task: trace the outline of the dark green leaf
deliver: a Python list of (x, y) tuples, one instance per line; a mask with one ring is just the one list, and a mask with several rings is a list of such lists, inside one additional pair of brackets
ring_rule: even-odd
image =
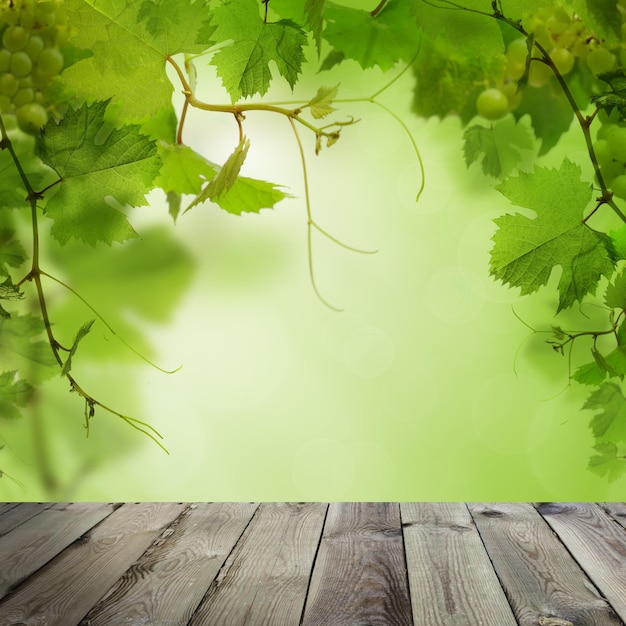
[(606, 382), (597, 390), (590, 395), (583, 408), (595, 411), (599, 411), (591, 421), (591, 427), (595, 438), (601, 443), (608, 442), (621, 442), (626, 441), (626, 399), (618, 385), (611, 382)]

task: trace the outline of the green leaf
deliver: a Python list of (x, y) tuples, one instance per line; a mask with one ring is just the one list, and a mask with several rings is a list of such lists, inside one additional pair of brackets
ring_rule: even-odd
[(327, 23), (323, 36), (332, 46), (335, 53), (339, 52), (346, 58), (355, 59), (363, 69), (377, 66), (385, 71), (391, 68), (401, 59), (409, 62), (416, 53), (419, 46), (419, 31), (410, 10), (410, 2), (391, 2), (374, 18), (369, 11), (346, 7), (327, 0), (324, 10), (324, 17)]
[(120, 115), (125, 118), (137, 119), (157, 113), (161, 108), (170, 106), (173, 88), (165, 72), (166, 57), (181, 53), (201, 53), (213, 42), (209, 38), (212, 32), (207, 26), (210, 13), (208, 0), (198, 0), (182, 3), (177, 0), (148, 0), (133, 2), (126, 0), (109, 0), (105, 3), (94, 0), (64, 0), (64, 6), (72, 32), (70, 42), (77, 47), (93, 51), (94, 56), (77, 61), (62, 73), (63, 81), (81, 97), (89, 101), (113, 98), (120, 106)]
[(482, 167), (484, 173), (497, 178), (505, 177), (518, 166), (523, 156), (524, 151), (532, 150), (535, 142), (532, 131), (525, 123), (516, 123), (512, 116), (506, 116), (505, 118), (487, 127), (475, 124), (464, 131), (464, 154), (466, 163), (468, 167), (483, 156)]
[(618, 456), (618, 451), (617, 446), (613, 443), (601, 443), (592, 448), (599, 453), (590, 458), (588, 466), (592, 472), (602, 477), (607, 476), (609, 481), (612, 482), (626, 474), (626, 456), (622, 454)]
[(324, 21), (324, 16), (325, 0), (306, 0), (305, 9), (306, 19), (306, 23), (310, 28), (313, 34), (318, 52), (318, 58), (321, 48), (323, 27)]
[(616, 259), (626, 259), (626, 226), (623, 226), (617, 230), (608, 232), (611, 238), (612, 245), (615, 251)]
[(606, 372), (600, 368), (595, 360), (594, 361), (581, 366), (572, 374), (571, 379), (585, 385), (598, 386), (606, 379)]
[(594, 437), (601, 443), (608, 442), (619, 442), (626, 441), (626, 399), (618, 385), (607, 381), (597, 390), (590, 395), (583, 408), (599, 412), (592, 419), (590, 424)]
[[(11, 278), (7, 277), (2, 284), (0, 282), (0, 300), (19, 300), (23, 299), (24, 295), (12, 282)], [(0, 305), (0, 319), (8, 319), (11, 315)]]
[(307, 105), (310, 107), (311, 115), (316, 119), (320, 119), (326, 116), (336, 110), (331, 105), (337, 96), (339, 85), (338, 83), (335, 87), (320, 87), (315, 96), (311, 99)]
[(59, 125), (49, 122), (37, 144), (37, 151), (42, 160), (59, 174), (61, 181), (45, 208), (45, 214), (54, 220), (51, 233), (63, 245), (72, 237), (93, 245), (99, 241), (110, 244), (114, 241), (123, 241), (137, 236), (126, 217), (117, 207), (146, 205), (145, 195), (152, 187), (152, 182), (159, 170), (160, 164), (155, 143), (139, 132), (139, 126), (124, 126), (107, 134), (104, 119), (107, 102), (98, 102), (75, 109), (69, 109)]
[(27, 376), (29, 380), (35, 383), (48, 379), (58, 371), (58, 365), (48, 341), (41, 339), (44, 329), (43, 321), (39, 316), (14, 314), (8, 319), (0, 319), (0, 371), (18, 371)]
[(232, 188), (236, 181), (250, 146), (250, 141), (244, 136), (242, 136), (240, 142), (216, 175), (209, 183), (201, 195), (205, 196), (203, 200), (208, 198), (216, 202), (228, 192)]
[(598, 108), (606, 110), (609, 115), (616, 108), (622, 119), (626, 119), (626, 74), (623, 68), (619, 68), (611, 71), (599, 74), (598, 78), (608, 84), (610, 89), (600, 94), (595, 94), (590, 97), (591, 102), (595, 104)]
[(591, 198), (591, 186), (580, 180), (580, 168), (565, 158), (559, 170), (536, 167), (533, 173), (521, 173), (504, 181), (496, 188), (515, 205), (532, 209), (538, 215), (533, 219), (520, 214), (506, 215), (494, 220), (499, 228), (493, 238), (495, 244), (491, 252), (490, 272), (496, 278), (511, 286), (520, 287), (522, 295), (532, 293), (547, 283), (554, 267), (561, 266), (562, 272), (558, 286), (559, 294), (558, 312), (582, 300), (585, 295), (595, 290), (601, 275), (610, 276), (614, 267), (610, 237), (591, 228), (584, 221), (583, 213)]
[(574, 114), (570, 104), (560, 93), (553, 89), (549, 83), (540, 88), (524, 88), (522, 101), (513, 113), (518, 120), (526, 115), (530, 116), (535, 135), (541, 142), (539, 156), (546, 154), (557, 144), (560, 138), (570, 127), (574, 119)]
[(16, 419), (22, 417), (19, 408), (27, 405), (34, 391), (33, 387), (26, 381), (19, 379), (17, 371), (5, 371), (0, 374), (0, 418)]
[(0, 229), (0, 277), (4, 276), (8, 276), (8, 268), (17, 268), (23, 264), (27, 257), (26, 253), (21, 243), (15, 237), (15, 232), (10, 229)]
[(214, 166), (207, 160), (189, 147), (178, 144), (170, 145), (160, 141), (158, 151), (162, 164), (159, 174), (153, 183), (167, 193), (174, 192), (178, 194), (199, 194), (204, 182), (213, 178), (217, 172)]
[(293, 88), (300, 73), (304, 57), (303, 48), (307, 43), (307, 36), (298, 25), (288, 19), (273, 23), (264, 23), (259, 12), (259, 3), (255, 0), (229, 0), (213, 11), (213, 22), (216, 26), (214, 37), (220, 42), (231, 40), (232, 44), (219, 50), (212, 58), (211, 64), (217, 66), (217, 72), (234, 102), (257, 93), (263, 95), (267, 92), (272, 78), (269, 66), (270, 62), (275, 62), (279, 72)]
[(67, 358), (63, 366), (61, 375), (66, 376), (70, 372), (72, 364), (72, 359), (76, 352), (79, 343), (90, 331), (95, 321), (96, 320), (91, 320), (81, 326), (76, 335), (73, 342), (68, 354)]
[(245, 212), (248, 213), (257, 213), (264, 208), (273, 208), (280, 200), (291, 196), (282, 191), (274, 184), (264, 181), (256, 179), (244, 177), (239, 177), (230, 190), (216, 201), (219, 206), (224, 210), (235, 215), (240, 215)]
[(623, 269), (619, 272), (618, 272), (613, 280), (607, 287), (605, 298), (605, 304), (611, 308), (626, 309), (626, 270)]

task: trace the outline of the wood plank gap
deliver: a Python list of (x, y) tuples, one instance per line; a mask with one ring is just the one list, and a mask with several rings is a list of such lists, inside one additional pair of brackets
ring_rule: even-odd
[(183, 626), (188, 623), (226, 559), (233, 549), (259, 505), (252, 503), (195, 503), (189, 505), (154, 541), (146, 551), (126, 572), (81, 622), (81, 626), (108, 626), (112, 624), (147, 624), (175, 626)]
[(527, 503), (468, 503), (473, 518), (483, 537), (483, 541), (501, 581), (518, 622), (523, 626), (548, 625), (553, 626), (621, 626), (622, 622), (604, 598), (599, 595), (596, 589), (579, 565), (571, 556), (559, 538), (533, 506)]
[(596, 504), (570, 502), (568, 503), (544, 503), (536, 507), (539, 513), (550, 527), (559, 537), (566, 548), (600, 593), (605, 598), (622, 620), (626, 622), (626, 530)]
[(52, 507), (54, 503), (24, 502), (5, 510), (0, 513), (0, 536), (5, 535), (30, 519), (47, 509)]
[[(405, 581), (406, 587), (409, 592), (409, 597), (412, 607), (412, 598), (410, 581), (409, 574), (409, 570), (406, 539), (405, 528), (405, 524), (403, 514), (403, 505), (399, 504), (400, 527), (402, 535), (402, 545), (405, 567)], [(416, 626), (414, 615), (414, 611), (412, 610), (410, 615), (411, 621), (411, 626)]]

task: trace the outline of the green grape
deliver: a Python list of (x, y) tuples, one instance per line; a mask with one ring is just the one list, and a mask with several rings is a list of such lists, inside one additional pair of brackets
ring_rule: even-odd
[(607, 144), (612, 156), (614, 159), (623, 163), (626, 162), (626, 127), (614, 125), (612, 130), (607, 137)]
[(612, 153), (609, 147), (608, 139), (598, 139), (594, 144), (594, 150), (598, 164), (602, 167), (609, 165), (613, 159)]
[(539, 61), (532, 62), (530, 67), (528, 84), (533, 87), (539, 88), (547, 83), (553, 75), (552, 69), (544, 63)]
[(48, 117), (45, 109), (39, 104), (33, 102), (21, 106), (16, 111), (17, 124), (21, 130), (28, 134), (37, 134), (47, 121)]
[(0, 94), (8, 96), (12, 96), (18, 91), (19, 85), (18, 81), (12, 74), (6, 73), (0, 76)]
[(614, 66), (617, 58), (610, 51), (603, 47), (598, 47), (587, 54), (586, 61), (588, 66), (595, 75), (612, 70)]
[(18, 91), (13, 98), (13, 105), (17, 108), (23, 105), (34, 101), (34, 90), (31, 88), (25, 88)]
[(626, 174), (620, 174), (614, 178), (611, 184), (611, 190), (613, 191), (614, 195), (622, 199), (626, 200)]
[(613, 180), (618, 176), (624, 173), (624, 164), (613, 159), (610, 163), (605, 164), (600, 167), (602, 175), (604, 179), (605, 184), (610, 186)]
[(575, 59), (572, 53), (566, 48), (561, 47), (553, 50), (550, 54), (550, 56), (557, 69), (562, 76), (567, 75), (573, 68)]
[(488, 120), (496, 120), (501, 118), (509, 112), (509, 101), (504, 93), (500, 89), (492, 88), (488, 88), (481, 92), (477, 98), (476, 103), (477, 114)]
[(21, 51), (13, 53), (10, 63), (10, 70), (13, 75), (18, 78), (30, 75), (32, 71), (32, 61), (26, 52)]
[(8, 50), (4, 49), (0, 49), (0, 74), (9, 71), (10, 62), (11, 54)]
[(13, 114), (3, 114), (2, 118), (6, 129), (7, 131), (15, 129), (17, 126), (16, 116)]
[(2, 41), (4, 48), (12, 52), (16, 52), (24, 49), (28, 43), (29, 35), (26, 29), (21, 26), (10, 26), (3, 32)]
[(506, 50), (506, 56), (513, 62), (525, 64), (528, 53), (527, 40), (523, 38), (516, 38), (509, 43)]
[(56, 48), (52, 48), (48, 47), (43, 50), (39, 56), (37, 63), (37, 73), (40, 78), (49, 80), (56, 76), (59, 73), (63, 66), (64, 61), (62, 53)]
[(512, 81), (504, 84), (501, 88), (501, 90), (507, 98), (509, 105), (509, 110), (513, 110), (518, 107), (521, 102), (522, 98), (522, 92), (518, 90), (518, 86), (516, 82)]
[(34, 63), (38, 58), (44, 48), (44, 42), (42, 38), (36, 35), (31, 37), (25, 49), (29, 56)]
[(49, 27), (53, 25), (56, 19), (55, 6), (53, 2), (39, 2), (36, 7), (34, 14), (35, 22), (41, 27)]
[(7, 113), (11, 111), (12, 111), (12, 105), (10, 97), (9, 97), (5, 95), (0, 95), (0, 113)]

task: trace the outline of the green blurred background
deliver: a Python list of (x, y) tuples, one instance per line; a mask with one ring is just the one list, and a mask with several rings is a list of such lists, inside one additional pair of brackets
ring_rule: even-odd
[[(556, 306), (554, 288), (524, 299), (487, 276), (494, 217), (511, 208), (476, 166), (464, 166), (459, 121), (420, 120), (409, 112), (413, 79), (409, 72), (380, 97), (410, 127), (424, 159), (427, 185), (419, 203), (414, 203), (421, 177), (411, 145), (400, 124), (371, 103), (339, 103), (335, 119), (360, 118), (360, 123), (344, 129), (340, 142), (315, 157), (314, 138), (303, 130), (314, 219), (328, 232), (351, 246), (378, 251), (374, 256), (345, 251), (318, 233), (313, 233), (313, 263), (322, 296), (344, 312), (332, 312), (316, 298), (308, 277), (306, 216), (302, 172), (296, 142), (288, 122), (265, 113), (248, 113), (244, 128), (252, 144), (242, 173), (286, 186), (295, 197), (259, 214), (232, 216), (211, 205), (197, 207), (172, 224), (163, 194), (153, 193), (150, 207), (135, 210), (131, 220), (143, 238), (124, 247), (88, 249), (73, 245), (60, 250), (47, 242), (49, 262), (131, 343), (168, 369), (184, 364), (178, 374), (164, 375), (140, 362), (98, 321), (76, 357), (75, 372), (97, 398), (153, 425), (163, 434), (170, 456), (118, 419), (99, 410), (85, 439), (82, 404), (55, 378), (25, 420), (4, 429), (3, 471), (24, 483), (0, 482), (3, 499), (150, 500), (623, 500), (625, 480), (610, 484), (586, 470), (592, 442), (588, 425), (591, 413), (581, 410), (587, 390), (568, 384), (568, 362), (514, 316), (513, 311), (535, 328), (549, 329)], [(277, 83), (267, 100), (310, 99), (319, 86), (340, 83), (339, 99), (369, 97), (393, 77), (351, 63), (319, 75), (312, 61), (295, 93)], [(185, 132), (186, 142), (215, 162), (224, 162), (239, 140), (232, 116), (192, 111)], [(57, 286), (50, 285), (55, 324), (70, 336), (94, 314)], [(575, 132), (541, 163), (559, 164), (564, 155), (584, 165), (585, 150)], [(212, 71), (200, 67), (200, 96), (215, 103), (228, 101)], [(38, 477), (42, 459), (33, 442), (44, 444), (55, 487), (47, 492)]]

